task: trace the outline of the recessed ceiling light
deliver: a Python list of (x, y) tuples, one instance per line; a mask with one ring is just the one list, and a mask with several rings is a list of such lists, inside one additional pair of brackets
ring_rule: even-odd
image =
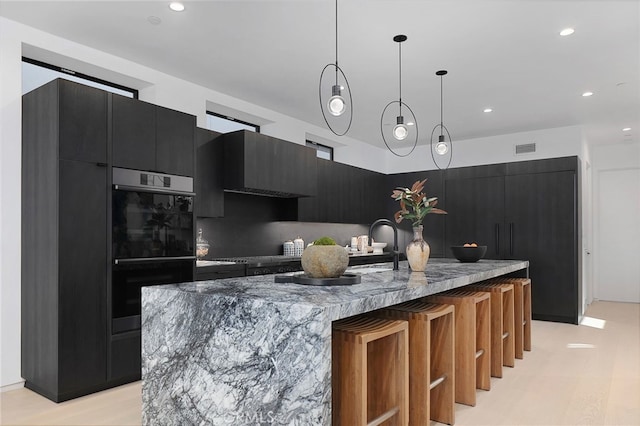
[(483, 112), (488, 113), (492, 112), (493, 111), (492, 108), (485, 108), (483, 111)]
[(416, 124), (413, 122), (407, 122), (406, 125), (410, 126), (414, 126)]
[(625, 132), (629, 131), (632, 129), (629, 127), (625, 127), (627, 128), (623, 128), (622, 131)]
[(584, 97), (589, 97), (593, 95), (593, 92), (588, 91), (586, 92), (585, 92), (581, 95)]
[(185, 9), (185, 5), (179, 2), (171, 2), (169, 6), (171, 10), (178, 12), (184, 11)]
[(573, 34), (575, 30), (572, 28), (566, 28), (559, 32), (559, 34), (562, 36), (567, 36)]

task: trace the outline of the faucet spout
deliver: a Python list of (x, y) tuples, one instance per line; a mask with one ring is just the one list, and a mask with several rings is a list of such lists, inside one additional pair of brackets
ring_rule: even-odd
[(398, 232), (396, 224), (388, 219), (383, 218), (375, 221), (371, 224), (368, 235), (369, 241), (372, 241), (372, 233), (374, 228), (380, 225), (387, 225), (392, 227), (394, 234), (393, 255), (394, 253), (393, 264), (393, 270), (399, 270), (399, 262), (398, 239)]

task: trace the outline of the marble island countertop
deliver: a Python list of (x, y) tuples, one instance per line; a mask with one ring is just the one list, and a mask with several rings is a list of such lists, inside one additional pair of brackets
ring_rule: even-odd
[[(274, 282), (274, 275), (268, 275), (145, 287), (142, 291), (142, 367), (143, 425), (199, 424), (206, 425), (233, 424), (331, 425), (331, 327), (334, 320), (370, 311), (491, 278), (528, 269), (528, 261), (508, 260), (482, 260), (476, 263), (461, 263), (453, 259), (430, 259), (425, 273), (411, 273), (406, 262), (400, 262), (400, 271), (393, 271), (391, 262), (352, 268), (351, 272), (363, 271), (360, 284), (344, 286), (315, 286)], [(381, 272), (370, 272), (375, 269), (385, 269)]]
[[(454, 259), (430, 259), (425, 272), (411, 272), (406, 261), (400, 263), (400, 271), (392, 271), (392, 263), (380, 263), (372, 265), (350, 267), (347, 272), (367, 271), (362, 275), (361, 284), (330, 286), (315, 286), (292, 283), (274, 283), (274, 275), (267, 275), (233, 278), (221, 280), (192, 282), (172, 285), (154, 286), (153, 290), (172, 291), (222, 297), (233, 297), (241, 299), (258, 299), (265, 303), (271, 303), (288, 306), (297, 305), (324, 309), (331, 320), (337, 319), (362, 313), (491, 278), (524, 269), (529, 265), (527, 261), (499, 260), (484, 260), (474, 263), (462, 263)], [(374, 272), (378, 268), (381, 272)]]

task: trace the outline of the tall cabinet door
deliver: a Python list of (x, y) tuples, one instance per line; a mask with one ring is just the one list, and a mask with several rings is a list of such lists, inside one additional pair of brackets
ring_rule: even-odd
[(504, 177), (500, 176), (487, 177), (456, 179), (446, 179), (445, 184), (445, 197), (446, 203), (443, 207), (448, 213), (445, 220), (446, 250), (449, 257), (449, 247), (475, 242), (479, 245), (487, 245), (486, 259), (501, 259), (504, 251), (505, 228), (504, 223), (504, 204), (505, 200)]
[(578, 273), (578, 229), (576, 172), (572, 171), (553, 172), (507, 176), (505, 181), (506, 195), (506, 224), (508, 228), (507, 259), (527, 259), (530, 263), (530, 276), (532, 280), (532, 309), (534, 318), (562, 322), (577, 323), (578, 315), (579, 294)]
[(59, 298), (58, 315), (59, 394), (78, 391), (102, 384), (106, 381), (106, 326), (107, 216), (107, 168), (93, 163), (59, 160), (59, 179)]

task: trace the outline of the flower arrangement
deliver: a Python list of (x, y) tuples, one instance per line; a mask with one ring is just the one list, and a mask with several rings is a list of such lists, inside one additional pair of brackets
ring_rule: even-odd
[(425, 216), (430, 213), (441, 214), (447, 214), (447, 212), (435, 207), (437, 204), (437, 197), (428, 198), (423, 191), (425, 183), (427, 179), (415, 182), (411, 188), (397, 187), (392, 193), (391, 197), (400, 202), (400, 209), (394, 216), (396, 223), (400, 223), (404, 219), (411, 220), (414, 228), (420, 226)]

